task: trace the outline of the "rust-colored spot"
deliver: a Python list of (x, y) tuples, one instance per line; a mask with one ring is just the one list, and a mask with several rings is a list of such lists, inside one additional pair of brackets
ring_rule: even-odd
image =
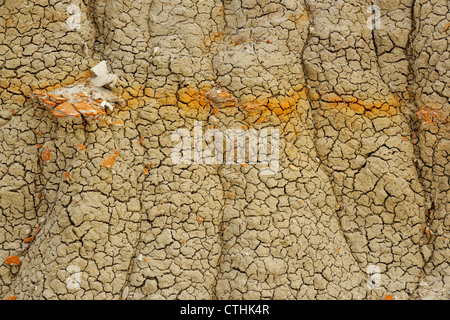
[(41, 144), (37, 144), (36, 147), (38, 149), (39, 149), (44, 145)]
[(243, 167), (247, 167), (247, 164), (246, 163), (242, 163), (241, 166)]
[(146, 168), (144, 168), (143, 173), (144, 175), (148, 175), (149, 173), (148, 169)]
[(110, 168), (112, 167), (115, 161), (119, 154), (119, 152), (117, 149), (114, 153), (105, 158), (102, 164), (103, 167)]
[(41, 154), (41, 156), (42, 160), (47, 161), (51, 160), (50, 159), (50, 151), (48, 150), (44, 150)]
[(8, 265), (16, 266), (20, 265), (21, 262), (19, 257), (17, 256), (10, 256), (6, 258), (5, 263)]
[(181, 239), (181, 241), (184, 245), (186, 242), (186, 240), (185, 239)]
[(8, 300), (16, 300), (16, 296), (9, 296), (5, 299)]
[(199, 222), (202, 223), (203, 223), (204, 219), (203, 221), (203, 217), (199, 216), (198, 219)]
[(66, 172), (64, 173), (65, 179), (67, 182), (70, 182), (69, 176), (69, 172)]
[(391, 295), (385, 295), (385, 299), (383, 300), (394, 300), (393, 296)]
[(24, 243), (29, 243), (33, 241), (34, 240), (34, 236), (29, 236), (31, 237), (28, 237), (24, 239)]
[(40, 200), (41, 197), (41, 193), (38, 193), (37, 196)]
[(85, 149), (85, 146), (82, 144), (81, 144), (77, 146), (77, 149), (80, 151)]
[(431, 208), (429, 211), (430, 214), (430, 218), (432, 218), (434, 214), (434, 212)]

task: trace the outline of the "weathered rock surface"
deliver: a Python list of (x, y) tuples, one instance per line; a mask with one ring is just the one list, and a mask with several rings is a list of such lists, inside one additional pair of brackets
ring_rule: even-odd
[[(399, 299), (450, 299), (450, 136), (449, 132), (450, 92), (450, 3), (446, 0), (359, 1), (261, 0), (132, 1), (0, 0), (0, 263), (0, 296), (21, 299), (269, 299), (381, 299), (387, 295)], [(274, 174), (263, 174), (262, 163), (173, 163), (171, 156), (176, 143), (171, 137), (178, 128), (191, 134), (224, 133), (231, 128), (244, 134), (279, 131), (279, 166)], [(102, 85), (115, 84), (110, 93), (125, 100), (127, 105), (101, 109), (101, 121), (88, 121), (81, 111), (72, 118), (56, 115), (29, 98), (32, 92), (43, 92), (47, 100), (52, 90), (80, 84), (95, 77), (90, 68), (105, 60), (111, 74), (93, 81)], [(210, 142), (193, 143), (193, 155)], [(5, 263), (15, 256), (20, 263)]]

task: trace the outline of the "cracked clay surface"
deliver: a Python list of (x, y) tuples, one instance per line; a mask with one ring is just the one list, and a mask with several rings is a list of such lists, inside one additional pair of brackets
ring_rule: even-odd
[[(76, 0), (0, 0), (0, 297), (22, 299), (380, 299), (450, 299), (450, 70), (450, 3), (446, 0), (313, 1), (307, 0)], [(244, 135), (279, 132), (277, 171), (263, 175), (264, 164), (251, 162), (249, 149), (243, 162), (173, 161), (174, 133), (180, 129), (191, 134), (237, 132)], [(193, 141), (182, 145), (196, 157), (210, 141)], [(109, 74), (90, 70), (105, 60)], [(232, 146), (227, 150), (234, 160), (239, 152)]]

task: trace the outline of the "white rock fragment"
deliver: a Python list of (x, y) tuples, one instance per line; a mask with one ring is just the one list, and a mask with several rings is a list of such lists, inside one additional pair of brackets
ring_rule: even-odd
[(108, 72), (108, 67), (107, 69), (106, 61), (102, 61), (91, 69), (91, 70), (96, 76), (95, 78), (91, 80), (91, 82), (94, 86), (99, 87), (106, 87), (110, 88), (114, 87), (118, 79), (118, 77), (117, 76), (113, 74)]
[(137, 256), (137, 260), (139, 261), (142, 261), (143, 257), (142, 254), (140, 254)]
[(106, 61), (102, 61), (95, 66), (91, 68), (91, 71), (97, 76), (103, 76), (108, 74), (108, 70), (107, 68)]

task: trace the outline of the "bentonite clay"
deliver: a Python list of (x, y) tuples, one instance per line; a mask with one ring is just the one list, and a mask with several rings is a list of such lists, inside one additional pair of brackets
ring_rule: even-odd
[[(359, 1), (261, 0), (146, 0), (138, 1), (0, 0), (0, 298), (5, 299), (442, 299), (450, 299), (450, 138), (449, 134), (450, 90), (450, 3), (446, 0)], [(250, 161), (252, 152), (247, 146), (224, 148), (224, 160), (206, 156), (212, 137), (227, 137), (229, 132), (249, 140), (257, 134), (259, 155), (266, 149), (266, 161)], [(176, 163), (173, 151), (178, 144), (183, 161)], [(270, 139), (277, 131), (279, 140)]]

